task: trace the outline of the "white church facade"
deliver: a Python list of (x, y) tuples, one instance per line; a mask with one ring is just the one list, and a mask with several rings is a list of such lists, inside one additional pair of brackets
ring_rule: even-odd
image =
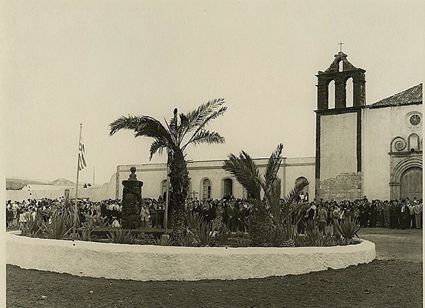
[[(385, 200), (405, 198), (422, 198), (422, 129), (423, 125), (422, 102), (422, 83), (372, 104), (366, 105), (366, 91), (365, 70), (353, 66), (347, 59), (347, 54), (339, 52), (326, 72), (318, 72), (316, 123), (315, 196), (324, 200), (335, 199), (356, 199), (365, 195), (370, 199), (380, 199)], [(347, 83), (352, 81), (353, 91), (352, 102), (349, 106), (346, 91)], [(334, 106), (330, 106), (329, 84), (333, 82), (335, 89)]]
[[(422, 128), (423, 124), (422, 101), (422, 83), (372, 104), (366, 104), (366, 89), (365, 70), (353, 66), (347, 59), (347, 54), (339, 52), (330, 66), (326, 71), (318, 73), (316, 123), (316, 157), (284, 158), (279, 174), (282, 184), (282, 196), (286, 195), (294, 186), (296, 181), (301, 178), (306, 178), (310, 184), (305, 190), (311, 199), (337, 200), (362, 198), (365, 194), (369, 199), (379, 199), (386, 200), (404, 198), (422, 198)], [(246, 193), (240, 184), (229, 173), (222, 169), (224, 160), (190, 161), (188, 167), (190, 179), (189, 197), (200, 199), (210, 198), (217, 199), (230, 195), (239, 198), (246, 198)], [(121, 182), (127, 179), (131, 165), (136, 167), (138, 178), (144, 182), (143, 191), (144, 197), (157, 199), (166, 190), (166, 164), (161, 164), (117, 165), (117, 172), (111, 180), (108, 190), (116, 194), (111, 198), (121, 198)], [(267, 158), (260, 158), (255, 161), (264, 173)], [(352, 82), (352, 97), (348, 97), (346, 89), (348, 82)], [(335, 84), (335, 93), (329, 92), (331, 82)], [(334, 93), (334, 107), (329, 103)]]

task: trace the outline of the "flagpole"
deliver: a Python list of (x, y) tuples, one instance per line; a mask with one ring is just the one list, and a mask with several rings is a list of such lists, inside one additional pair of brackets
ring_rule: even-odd
[(78, 146), (77, 163), (77, 168), (76, 187), (75, 199), (74, 212), (74, 238), (76, 238), (77, 228), (78, 208), (78, 191), (79, 177), (80, 165), (80, 161), (79, 157), (80, 153), (81, 137), (82, 133), (82, 123), (80, 123), (80, 129)]
[(167, 167), (166, 165), (167, 179), (166, 196), (165, 205), (164, 220), (165, 234), (167, 234), (168, 228), (168, 216), (169, 198), (169, 187), (170, 185), (169, 180), (170, 182), (169, 175), (169, 151), (167, 147)]
[(167, 180), (166, 195), (165, 202), (164, 221), (163, 220), (164, 224), (165, 233), (161, 235), (161, 245), (168, 245), (169, 241), (168, 228), (168, 217), (169, 197), (169, 189), (170, 185), (169, 170), (169, 150), (167, 147), (167, 164), (166, 168), (167, 176)]

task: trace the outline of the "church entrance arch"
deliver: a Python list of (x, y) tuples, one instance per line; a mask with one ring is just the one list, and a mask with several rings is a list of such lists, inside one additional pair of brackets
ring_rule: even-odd
[(414, 198), (418, 199), (422, 199), (422, 169), (417, 167), (413, 167), (408, 169), (401, 175), (400, 186), (400, 198), (403, 199), (409, 198), (411, 200)]
[(391, 199), (400, 199), (409, 197), (409, 199), (413, 199), (413, 197), (422, 198), (422, 153), (416, 152), (407, 152), (400, 155), (392, 155), (391, 170), (392, 168), (390, 185)]

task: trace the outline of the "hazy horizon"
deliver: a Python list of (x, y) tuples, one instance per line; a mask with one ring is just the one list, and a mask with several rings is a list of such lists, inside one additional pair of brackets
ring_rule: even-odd
[[(207, 128), (220, 132), (226, 139), (226, 144), (189, 147), (188, 158), (194, 160), (225, 159), (229, 153), (239, 153), (242, 148), (255, 157), (268, 157), (279, 143), (283, 143), (285, 157), (315, 156), (316, 73), (329, 67), (339, 49), (338, 42), (344, 41), (343, 49), (352, 65), (366, 70), (366, 102), (370, 104), (423, 82), (425, 63), (424, 16), (424, 1), (358, 1), (354, 2), (328, 1), (139, 1), (11, 1), (4, 5), (7, 9), (3, 15), (1, 31), (2, 50), (1, 64), (5, 72), (2, 82), (1, 100), (5, 102), (4, 130), (5, 148), (4, 164), (7, 177), (21, 177), (51, 181), (62, 177), (75, 182), (79, 124), (83, 122), (83, 135), (88, 166), (80, 174), (81, 182), (91, 182), (94, 165), (97, 184), (107, 183), (119, 164), (148, 163), (150, 138), (133, 138), (131, 131), (123, 131), (109, 137), (109, 123), (122, 115), (150, 115), (160, 120), (169, 119), (175, 107), (185, 113), (214, 98), (226, 98), (228, 112)], [(151, 162), (165, 162), (165, 155), (156, 155)]]

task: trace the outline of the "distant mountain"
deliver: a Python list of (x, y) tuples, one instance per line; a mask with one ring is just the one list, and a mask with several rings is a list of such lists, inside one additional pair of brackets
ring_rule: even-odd
[(40, 180), (25, 179), (19, 178), (6, 178), (6, 190), (19, 190), (23, 188), (24, 186), (29, 185), (49, 185), (49, 182)]
[(49, 183), (51, 185), (66, 186), (70, 186), (75, 185), (75, 183), (67, 179), (63, 178), (58, 178), (60, 179), (57, 179)]
[(44, 185), (65, 186), (71, 186), (75, 185), (75, 183), (71, 181), (64, 178), (60, 178), (50, 182), (49, 181), (39, 180), (28, 179), (18, 178), (6, 178), (6, 190), (19, 190), (21, 189), (27, 185)]

